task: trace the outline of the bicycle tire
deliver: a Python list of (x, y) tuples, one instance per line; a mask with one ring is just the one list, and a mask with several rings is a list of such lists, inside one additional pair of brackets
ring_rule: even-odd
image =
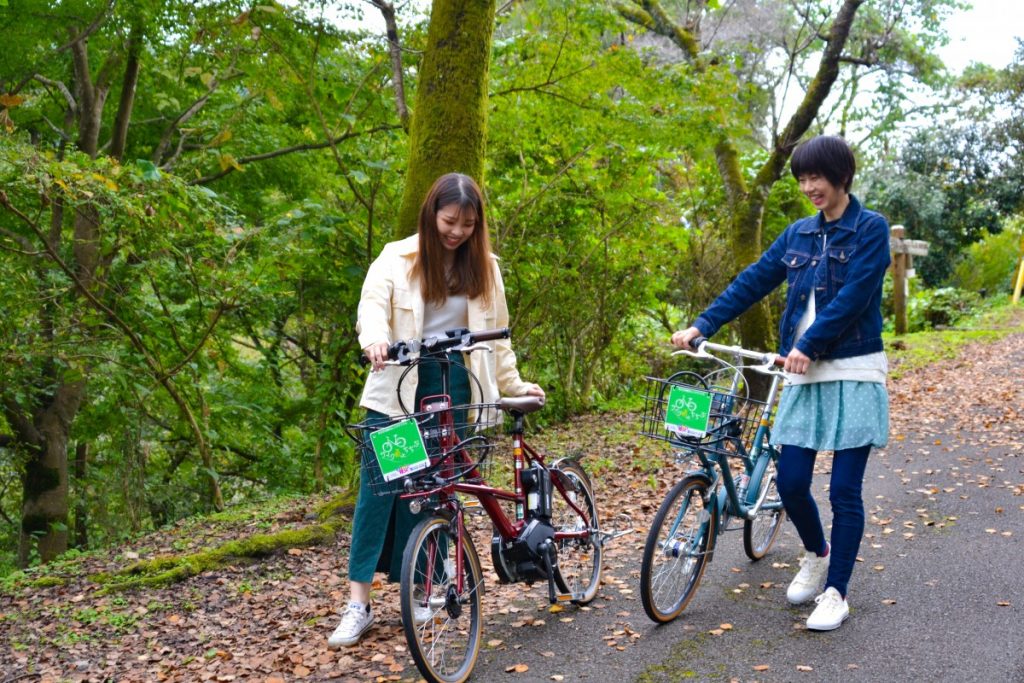
[(649, 618), (658, 623), (667, 623), (678, 617), (689, 603), (698, 587), (716, 543), (719, 518), (717, 506), (709, 496), (710, 481), (704, 475), (690, 475), (678, 482), (666, 496), (656, 514), (646, 540), (641, 569), (640, 586), (642, 604)]
[(745, 554), (753, 561), (762, 560), (776, 540), (785, 518), (785, 512), (781, 505), (781, 500), (776, 485), (777, 473), (776, 464), (777, 456), (773, 453), (765, 453), (762, 457), (767, 458), (764, 470), (760, 477), (756, 494), (752, 490), (748, 492), (748, 500), (756, 502), (767, 489), (765, 504), (772, 504), (770, 509), (761, 508), (753, 520), (748, 519), (744, 521), (743, 540)]
[[(481, 601), (483, 588), (483, 574), (478, 556), (469, 536), (463, 533), (461, 546), (464, 584), (462, 592), (458, 592), (454, 568), (457, 543), (451, 532), (452, 523), (446, 517), (436, 516), (422, 521), (414, 528), (404, 551), (400, 589), (402, 624), (410, 652), (421, 675), (430, 683), (461, 683), (470, 677), (480, 650), (482, 631)], [(432, 614), (424, 623), (415, 623), (416, 606), (429, 606)], [(430, 590), (428, 595), (417, 595), (417, 589), (429, 585)]]
[[(596, 500), (590, 480), (582, 466), (574, 460), (562, 460), (551, 466), (550, 473), (553, 482), (552, 505), (552, 525), (556, 531), (579, 531), (589, 528), (591, 532), (586, 539), (565, 539), (556, 542), (558, 562), (553, 577), (560, 591), (580, 596), (571, 602), (581, 605), (591, 602), (596, 596), (599, 587), (602, 564), (602, 546), (599, 533), (599, 520)], [(570, 499), (589, 516), (589, 520), (582, 518), (569, 504)], [(565, 488), (565, 496), (558, 489), (557, 482)]]

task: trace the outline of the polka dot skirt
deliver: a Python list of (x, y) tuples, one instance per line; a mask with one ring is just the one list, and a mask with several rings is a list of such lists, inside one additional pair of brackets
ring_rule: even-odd
[(883, 448), (888, 440), (889, 423), (888, 396), (884, 383), (841, 380), (786, 386), (782, 392), (770, 440), (773, 445), (792, 445), (822, 451), (832, 451), (869, 445)]

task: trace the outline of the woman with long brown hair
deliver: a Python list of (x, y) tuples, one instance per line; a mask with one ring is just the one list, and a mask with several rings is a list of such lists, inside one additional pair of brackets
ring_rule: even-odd
[[(437, 179), (421, 205), (417, 235), (387, 244), (368, 270), (358, 309), (357, 330), (360, 346), (371, 367), (360, 402), (369, 420), (384, 422), (403, 413), (401, 406), (419, 405), (420, 398), (441, 392), (441, 369), (438, 364), (421, 363), (398, 385), (405, 368), (386, 364), (388, 345), (396, 340), (443, 337), (446, 330), (460, 328), (479, 330), (508, 326), (508, 314), (503, 283), (495, 255), (491, 252), (482, 192), (469, 176), (452, 172)], [(369, 490), (364, 472), (354, 515), (349, 565), (350, 601), (328, 643), (331, 648), (355, 645), (375, 621), (369, 597), (374, 570), (387, 571), (391, 581), (399, 581), (402, 554), (407, 538), (418, 519), (397, 496), (375, 496)], [(471, 386), (466, 371), (459, 365), (452, 365), (447, 389), (454, 403), (494, 403), (500, 395), (545, 395), (540, 386), (522, 381), (509, 340), (494, 341), (494, 353), (473, 353), (468, 360), (469, 369), (481, 384)]]

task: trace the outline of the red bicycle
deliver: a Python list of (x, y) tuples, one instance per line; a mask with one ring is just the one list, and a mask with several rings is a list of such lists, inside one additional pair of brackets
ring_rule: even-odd
[[(590, 603), (597, 594), (601, 570), (602, 545), (609, 535), (600, 531), (597, 506), (590, 480), (577, 458), (562, 458), (549, 463), (525, 441), (525, 416), (542, 408), (545, 399), (533, 395), (501, 399), (498, 403), (453, 405), (447, 388), (452, 365), (465, 366), (454, 352), (465, 354), (494, 351), (490, 342), (510, 337), (508, 328), (475, 332), (454, 330), (447, 337), (395, 342), (389, 349), (390, 363), (412, 367), (429, 359), (442, 365), (443, 392), (423, 399), (418, 410), (383, 424), (352, 424), (350, 434), (358, 441), (371, 488), (377, 495), (401, 495), (415, 511), (430, 510), (430, 515), (415, 527), (404, 550), (400, 594), (403, 628), (416, 666), (427, 681), (462, 682), (470, 676), (480, 649), (482, 634), (481, 600), (484, 584), (480, 559), (465, 525), (465, 515), (482, 510), (492, 521), (491, 559), (500, 583), (546, 581), (550, 602)], [(511, 489), (507, 490), (487, 484), (486, 475), (498, 445), (498, 428), (508, 417), (511, 442)], [(466, 369), (471, 382), (480, 382)]]

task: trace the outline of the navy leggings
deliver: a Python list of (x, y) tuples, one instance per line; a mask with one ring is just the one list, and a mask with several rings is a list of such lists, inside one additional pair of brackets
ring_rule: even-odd
[[(834, 452), (829, 494), (833, 516), (831, 538), (830, 562), (825, 587), (834, 587), (845, 599), (848, 585), (864, 531), (865, 515), (862, 496), (863, 480), (869, 452), (871, 447), (867, 446), (841, 450)], [(811, 481), (817, 452), (813, 449), (783, 445), (778, 464), (777, 488), (788, 516), (793, 521), (805, 549), (819, 555), (825, 551), (826, 542), (816, 503), (811, 493)]]

